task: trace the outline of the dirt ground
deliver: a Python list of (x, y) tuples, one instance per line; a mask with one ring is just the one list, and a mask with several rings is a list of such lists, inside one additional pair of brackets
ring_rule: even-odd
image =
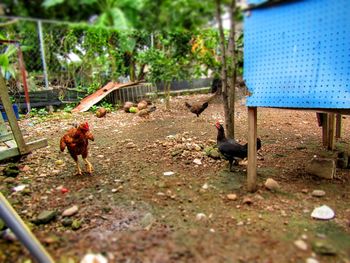
[[(80, 114), (56, 113), (44, 121), (38, 118), (20, 120), (20, 125), (27, 141), (43, 138), (48, 138), (49, 147), (34, 151), (19, 162), (21, 172), (15, 179), (0, 176), (0, 189), (57, 262), (79, 262), (86, 253), (100, 253), (113, 262), (328, 262), (350, 262), (350, 169), (337, 169), (336, 176), (333, 180), (320, 179), (306, 173), (304, 168), (314, 156), (335, 157), (336, 153), (328, 152), (321, 145), (321, 130), (313, 112), (258, 108), (258, 135), (262, 141), (262, 147), (258, 155), (258, 176), (259, 188), (256, 193), (248, 194), (246, 187), (246, 166), (244, 160), (233, 173), (228, 171), (228, 161), (211, 159), (203, 152), (206, 147), (215, 145), (217, 132), (214, 125), (217, 120), (223, 120), (223, 109), (220, 101), (213, 101), (198, 119), (183, 106), (185, 100), (204, 99), (210, 95), (177, 96), (172, 99), (170, 112), (165, 111), (162, 101), (156, 101), (157, 110), (147, 120), (123, 111), (110, 112), (105, 118), (97, 118), (91, 112)], [(88, 121), (96, 140), (90, 144), (90, 160), (95, 170), (93, 175), (75, 175), (75, 164), (68, 154), (59, 152), (59, 139), (73, 122)], [(0, 262), (29, 262), (30, 255), (18, 241), (10, 241), (0, 238)], [(239, 100), (236, 107), (236, 138), (243, 143), (247, 141), (247, 114), (244, 100)], [(337, 216), (328, 222), (311, 219), (312, 209), (325, 204), (332, 208)], [(350, 123), (347, 116), (343, 121), (342, 138), (337, 141), (337, 150), (349, 149)], [(44, 210), (57, 210), (57, 217), (48, 223), (37, 225), (31, 222)], [(81, 225), (75, 228), (64, 223), (62, 212), (76, 204), (79, 211), (70, 218)], [(272, 178), (280, 184), (280, 190), (270, 191), (263, 186), (267, 178)], [(310, 194), (317, 189), (326, 191), (325, 197), (315, 197)], [(13, 192), (13, 187), (23, 184), (27, 186), (23, 191)], [(229, 200), (227, 194), (237, 194), (237, 200)], [(169, 176), (163, 174), (169, 170), (175, 173)], [(306, 247), (294, 245), (297, 240)], [(201, 164), (193, 163), (198, 158)], [(62, 187), (68, 190), (65, 194)]]

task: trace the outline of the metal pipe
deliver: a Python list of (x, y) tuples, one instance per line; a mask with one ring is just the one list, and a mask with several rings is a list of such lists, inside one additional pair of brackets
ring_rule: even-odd
[(2, 218), (7, 226), (13, 231), (16, 236), (26, 248), (27, 248), (38, 263), (54, 263), (54, 261), (49, 254), (41, 244), (32, 233), (23, 221), (5, 198), (1, 192), (0, 195), (0, 218)]
[(42, 21), (40, 20), (37, 21), (39, 35), (39, 39), (41, 55), (41, 58), (43, 66), (43, 71), (45, 82), (45, 88), (48, 89), (49, 87), (48, 77), (47, 72), (47, 67), (45, 58), (45, 54), (43, 38), (42, 29)]

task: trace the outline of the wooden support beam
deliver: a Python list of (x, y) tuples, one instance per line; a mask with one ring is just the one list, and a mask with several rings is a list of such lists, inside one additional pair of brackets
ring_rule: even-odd
[(8, 118), (8, 121), (19, 150), (21, 154), (25, 154), (28, 152), (27, 149), (24, 139), (21, 132), (14, 112), (12, 106), (4, 78), (3, 77), (0, 72), (0, 97), (4, 108)]
[(256, 170), (257, 162), (257, 142), (256, 144), (257, 138), (257, 108), (255, 107), (248, 107), (248, 157), (247, 178), (247, 187), (249, 192), (253, 192), (257, 190), (257, 168)]
[(328, 147), (329, 143), (328, 144), (329, 140), (329, 136), (328, 131), (329, 131), (328, 124), (328, 114), (326, 113), (321, 113), (322, 115), (322, 139), (323, 145), (324, 147)]
[(342, 115), (340, 114), (336, 114), (336, 138), (340, 138), (341, 136), (342, 120)]
[(335, 148), (335, 139), (336, 127), (335, 114), (333, 113), (329, 113), (328, 116), (328, 149), (330, 150), (334, 150)]

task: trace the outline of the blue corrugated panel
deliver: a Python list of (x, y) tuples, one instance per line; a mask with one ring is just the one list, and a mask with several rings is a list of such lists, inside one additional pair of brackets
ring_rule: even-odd
[(247, 1), (248, 3), (249, 4), (257, 4), (255, 5), (260, 4), (261, 4), (265, 2), (268, 2), (268, 0), (251, 0)]
[(350, 108), (350, 0), (305, 0), (285, 4), (281, 4), (271, 7), (254, 10), (245, 18), (244, 33), (244, 77), (248, 88), (252, 95), (247, 99), (247, 106), (273, 107), (312, 108)]

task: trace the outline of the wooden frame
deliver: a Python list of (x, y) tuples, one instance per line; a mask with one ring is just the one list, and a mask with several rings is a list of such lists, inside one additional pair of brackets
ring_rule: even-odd
[(24, 155), (27, 154), (33, 150), (39, 148), (44, 147), (48, 145), (46, 139), (42, 139), (35, 141), (26, 144), (23, 137), (20, 129), (14, 112), (12, 106), (4, 78), (0, 72), (0, 96), (3, 107), (7, 116), (10, 127), (13, 132), (8, 134), (1, 116), (0, 125), (0, 131), (2, 134), (1, 138), (9, 148), (1, 151), (0, 152), (0, 160), (6, 159), (20, 155)]

